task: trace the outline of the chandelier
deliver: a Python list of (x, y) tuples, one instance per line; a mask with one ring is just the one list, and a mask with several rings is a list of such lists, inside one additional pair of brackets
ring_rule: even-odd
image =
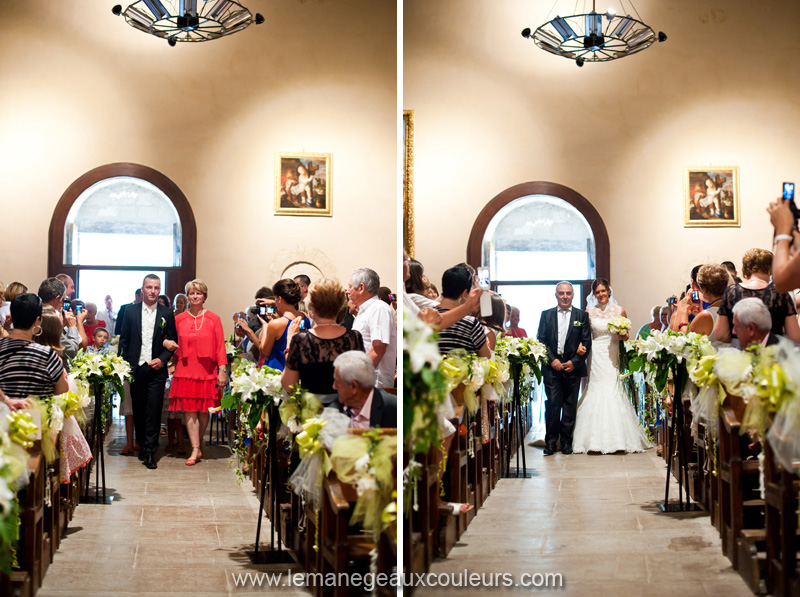
[(166, 40), (172, 47), (178, 42), (199, 42), (212, 40), (241, 31), (254, 22), (258, 24), (264, 23), (264, 17), (256, 12), (255, 16), (245, 7), (232, 0), (140, 0), (130, 4), (123, 12), (122, 5), (117, 5), (112, 8), (113, 14), (124, 16), (127, 23), (136, 29)]
[(664, 42), (668, 37), (662, 32), (656, 34), (651, 27), (644, 23), (632, 3), (630, 3), (638, 18), (634, 18), (629, 14), (619, 17), (614, 9), (609, 9), (604, 13), (596, 13), (595, 0), (592, 0), (592, 12), (563, 17), (557, 16), (540, 26), (532, 34), (530, 28), (526, 28), (521, 32), (524, 38), (531, 39), (542, 49), (556, 55), (575, 60), (577, 66), (582, 67), (585, 62), (603, 62), (613, 60), (634, 54), (651, 46), (655, 41)]

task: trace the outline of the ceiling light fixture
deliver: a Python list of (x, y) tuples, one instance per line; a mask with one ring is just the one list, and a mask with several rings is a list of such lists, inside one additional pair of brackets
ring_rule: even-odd
[(217, 39), (241, 31), (254, 22), (259, 25), (265, 21), (264, 17), (258, 13), (254, 15), (244, 6), (232, 0), (138, 0), (123, 10), (122, 5), (115, 5), (112, 9), (112, 13), (118, 16), (124, 16), (127, 23), (136, 29), (166, 40), (170, 46), (174, 46), (179, 42), (199, 42)]
[(532, 33), (530, 28), (525, 28), (522, 32), (522, 36), (533, 41), (543, 50), (575, 61), (578, 67), (582, 67), (585, 62), (604, 62), (628, 56), (650, 47), (655, 41), (664, 42), (668, 38), (664, 32), (660, 32), (656, 35), (653, 29), (644, 23), (632, 3), (631, 7), (638, 18), (634, 18), (629, 14), (620, 17), (612, 7), (604, 13), (597, 13), (595, 0), (592, 0), (592, 12), (563, 17), (557, 16), (540, 26)]

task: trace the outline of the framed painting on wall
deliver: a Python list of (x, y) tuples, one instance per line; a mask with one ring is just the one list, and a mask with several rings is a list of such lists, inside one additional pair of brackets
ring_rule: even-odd
[(332, 153), (277, 153), (276, 160), (275, 215), (332, 216), (331, 204)]
[(709, 167), (690, 167), (685, 169), (684, 182), (684, 213), (685, 227), (741, 227), (740, 214), (739, 177), (739, 170), (737, 166), (711, 166)]

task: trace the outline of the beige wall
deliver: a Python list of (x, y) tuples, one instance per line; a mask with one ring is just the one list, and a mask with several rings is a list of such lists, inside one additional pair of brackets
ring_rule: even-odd
[[(0, 39), (0, 200), (4, 248), (0, 262), (0, 280), (21, 280), (35, 289), (47, 273), (47, 233), (53, 209), (65, 188), (84, 172), (106, 163), (126, 161), (151, 166), (173, 179), (192, 204), (198, 228), (198, 275), (210, 285), (209, 307), (225, 315), (250, 303), (255, 290), (297, 258), (312, 258), (344, 281), (355, 267), (372, 266), (387, 285), (396, 288), (396, 4), (366, 0), (245, 2), (265, 15), (267, 23), (219, 41), (174, 46), (136, 31), (111, 13), (111, 3), (17, 0), (0, 2), (0, 18), (4, 31)], [(333, 218), (306, 218), (273, 216), (274, 156), (286, 150), (333, 153)]]
[[(416, 110), (415, 149), (416, 253), (437, 285), (443, 270), (464, 259), (469, 232), (480, 209), (500, 191), (525, 181), (552, 181), (571, 187), (591, 201), (603, 218), (611, 239), (611, 280), (615, 293), (637, 326), (644, 322), (650, 307), (683, 288), (693, 264), (729, 259), (739, 263), (744, 250), (753, 246), (771, 247), (771, 229), (765, 210), (767, 202), (779, 195), (782, 180), (800, 180), (800, 150), (796, 141), (800, 120), (800, 86), (794, 46), (800, 18), (800, 4), (792, 0), (762, 3), (697, 0), (637, 0), (636, 7), (645, 22), (669, 35), (669, 40), (634, 56), (604, 64), (586, 64), (581, 70), (571, 61), (546, 53), (520, 35), (522, 28), (543, 24), (552, 2), (438, 0), (405, 0), (404, 5), (404, 108)], [(684, 166), (739, 165), (742, 228), (684, 228), (682, 206)], [(559, 0), (556, 11), (569, 15), (576, 4)], [(618, 1), (605, 3), (620, 10)]]

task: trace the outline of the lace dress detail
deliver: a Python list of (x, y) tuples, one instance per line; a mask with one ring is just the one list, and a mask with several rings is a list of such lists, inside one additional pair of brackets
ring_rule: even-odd
[(330, 394), (334, 392), (333, 387), (334, 360), (342, 353), (353, 350), (364, 351), (363, 339), (359, 331), (353, 330), (347, 330), (340, 336), (330, 339), (323, 339), (309, 332), (300, 332), (293, 337), (286, 360), (286, 367), (299, 372), (300, 384), (305, 390), (317, 394)]
[(638, 420), (635, 410), (629, 399), (619, 378), (619, 337), (608, 330), (607, 325), (610, 319), (621, 316), (622, 308), (618, 305), (608, 305), (604, 308), (595, 307), (588, 310), (592, 335), (592, 345), (589, 357), (589, 382), (578, 404), (573, 443), (573, 451), (579, 453), (591, 452), (612, 453), (619, 451), (640, 452), (651, 447)]

